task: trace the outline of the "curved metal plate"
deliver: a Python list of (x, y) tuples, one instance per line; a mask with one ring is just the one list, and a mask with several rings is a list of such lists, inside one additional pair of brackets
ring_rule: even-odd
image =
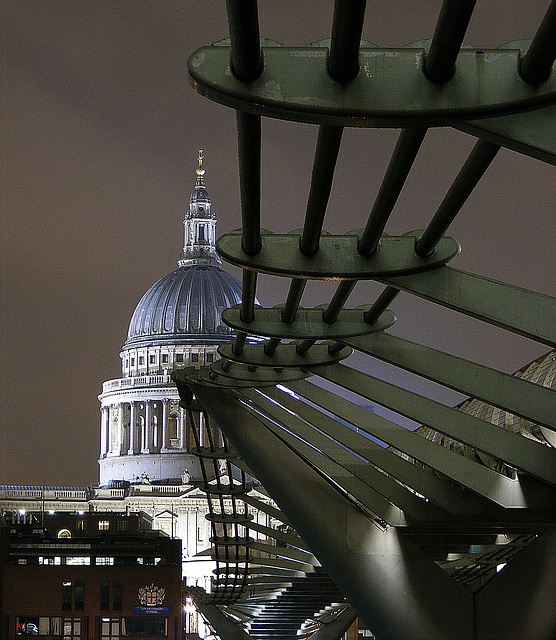
[(224, 485), (219, 486), (215, 485), (200, 485), (199, 488), (202, 492), (215, 495), (235, 495), (247, 493), (253, 489), (252, 483), (248, 483), (245, 487), (241, 485)]
[(394, 314), (389, 310), (385, 311), (374, 324), (371, 325), (363, 321), (364, 309), (351, 309), (339, 311), (337, 320), (332, 324), (324, 323), (322, 318), (323, 310), (318, 308), (312, 309), (298, 309), (295, 322), (289, 325), (281, 320), (281, 308), (269, 309), (255, 306), (253, 322), (247, 323), (241, 322), (241, 305), (237, 305), (224, 311), (222, 317), (223, 321), (229, 326), (237, 330), (260, 336), (273, 338), (288, 339), (340, 340), (344, 338), (372, 333), (384, 330), (393, 325), (396, 319)]
[(456, 120), (491, 117), (524, 111), (554, 103), (556, 99), (556, 77), (554, 73), (541, 86), (531, 86), (521, 79), (518, 72), (520, 52), (516, 49), (473, 50), (463, 48), (458, 55), (456, 71), (451, 80), (440, 86), (429, 81), (423, 73), (424, 50), (416, 48), (388, 49), (360, 49), (359, 54), (359, 72), (355, 79), (344, 85), (335, 82), (327, 72), (327, 48), (264, 48), (264, 70), (257, 80), (246, 84), (237, 80), (229, 70), (230, 49), (226, 47), (203, 47), (189, 57), (188, 68), (195, 89), (210, 99), (233, 108), (270, 117), (317, 124), (329, 124), (350, 127), (396, 127), (449, 125)]
[(246, 514), (242, 513), (237, 515), (224, 513), (216, 513), (210, 514), (210, 513), (205, 515), (205, 519), (211, 522), (222, 523), (224, 524), (229, 523), (245, 524), (253, 520), (253, 514)]
[(442, 238), (430, 256), (422, 258), (415, 253), (415, 236), (383, 236), (379, 248), (372, 256), (366, 257), (357, 252), (358, 235), (329, 235), (320, 237), (319, 251), (312, 257), (304, 256), (299, 249), (299, 236), (288, 234), (262, 235), (262, 247), (258, 254), (251, 256), (242, 251), (241, 237), (234, 234), (228, 234), (218, 238), (217, 247), (219, 255), (225, 260), (240, 267), (272, 275), (311, 279), (342, 280), (349, 279), (369, 279), (379, 277), (391, 277), (414, 274), (443, 266), (459, 253), (461, 246), (451, 237)]
[(232, 361), (250, 365), (285, 368), (315, 366), (321, 364), (337, 362), (347, 357), (353, 353), (352, 349), (345, 347), (338, 354), (330, 355), (328, 351), (330, 343), (314, 344), (305, 355), (296, 354), (296, 343), (280, 344), (272, 355), (267, 355), (264, 351), (264, 344), (245, 344), (240, 355), (234, 354), (232, 342), (218, 347), (218, 352), (222, 357)]
[(195, 447), (191, 449), (191, 453), (196, 456), (201, 458), (208, 459), (213, 459), (232, 460), (238, 458), (238, 454), (233, 450), (228, 450), (228, 451), (223, 448), (216, 448), (214, 451), (209, 448), (211, 447)]
[(215, 374), (209, 375), (208, 369), (206, 372), (201, 373), (198, 377), (197, 382), (201, 384), (216, 387), (239, 388), (239, 387), (252, 389), (254, 387), (275, 386), (274, 382), (255, 382), (243, 379), (228, 377), (230, 376), (219, 375)]
[(230, 369), (226, 371), (222, 368), (222, 362), (219, 361), (211, 365), (211, 372), (223, 377), (235, 380), (245, 381), (256, 386), (262, 383), (278, 384), (282, 382), (288, 382), (305, 378), (312, 374), (303, 373), (298, 369), (288, 369), (280, 371), (276, 371), (272, 368), (260, 367), (254, 371), (250, 371), (244, 366), (237, 363), (233, 363)]

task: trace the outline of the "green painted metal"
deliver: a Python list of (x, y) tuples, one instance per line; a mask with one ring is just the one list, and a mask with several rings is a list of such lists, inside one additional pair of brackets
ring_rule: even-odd
[(338, 340), (357, 335), (363, 335), (383, 330), (395, 323), (395, 315), (390, 311), (385, 311), (374, 324), (370, 325), (365, 322), (363, 310), (352, 309), (340, 311), (336, 323), (329, 325), (321, 322), (323, 309), (298, 309), (295, 322), (289, 324), (282, 321), (280, 310), (256, 307), (253, 321), (247, 325), (240, 320), (240, 305), (224, 310), (221, 318), (228, 326), (241, 331), (247, 331), (258, 336), (295, 339)]
[(300, 562), (295, 560), (291, 560), (283, 558), (267, 558), (257, 557), (253, 558), (254, 564), (261, 567), (277, 568), (287, 572), (300, 572), (309, 573), (314, 571), (315, 565), (305, 562)]
[(233, 363), (232, 367), (226, 370), (222, 369), (222, 361), (216, 361), (209, 369), (220, 377), (241, 380), (250, 382), (253, 387), (260, 383), (266, 383), (271, 382), (274, 384), (283, 383), (305, 377), (305, 374), (298, 369), (287, 369), (279, 371), (265, 367), (263, 368), (258, 368), (254, 371), (250, 371), (245, 364)]
[(278, 542), (285, 544), (291, 547), (303, 550), (309, 552), (309, 549), (302, 539), (294, 532), (290, 533), (282, 531), (279, 529), (266, 526), (256, 522), (251, 522), (249, 528), (262, 534), (268, 538), (272, 538)]
[(420, 423), (494, 457), (499, 457), (507, 463), (553, 485), (556, 485), (556, 451), (537, 442), (493, 424), (485, 422), (458, 410), (383, 381), (361, 372), (355, 375), (352, 369), (342, 364), (318, 368), (318, 375), (329, 381), (348, 389)]
[[(428, 471), (421, 465), (415, 464), (396, 453), (390, 448), (377, 444), (363, 433), (373, 432), (372, 426), (364, 419), (369, 417), (369, 411), (359, 407), (361, 419), (354, 423), (357, 427), (350, 427), (300, 400), (291, 396), (287, 391), (274, 388), (264, 389), (264, 394), (270, 397), (319, 431), (325, 433), (343, 446), (348, 448), (390, 476), (398, 480), (444, 510), (447, 514), (464, 515), (492, 513), (497, 508), (461, 486), (457, 486), (446, 477)], [(350, 404), (341, 400), (339, 410), (343, 420), (354, 419), (347, 411), (343, 412)], [(303, 389), (298, 389), (300, 394), (308, 393), (306, 388), (318, 390), (313, 384), (306, 384)], [(337, 400), (323, 390), (330, 400), (331, 405)], [(388, 422), (378, 417), (378, 424)], [(373, 423), (377, 421), (373, 415)]]
[(346, 339), (346, 343), (358, 351), (373, 356), (465, 394), (484, 401), (556, 431), (556, 391), (482, 365), (381, 332), (370, 336)]
[(333, 356), (329, 354), (329, 343), (315, 345), (303, 355), (298, 355), (296, 343), (281, 343), (272, 355), (267, 355), (263, 344), (248, 344), (244, 346), (241, 355), (235, 355), (230, 343), (219, 346), (218, 351), (223, 358), (249, 365), (283, 368), (296, 368), (337, 362), (347, 357), (353, 353), (352, 349), (345, 347)]
[(393, 278), (377, 278), (387, 284), (439, 304), (556, 348), (556, 298), (449, 267), (418, 275)]
[[(192, 390), (268, 490), (335, 582), (375, 635), (392, 640), (405, 640), (409, 638), (441, 638), (445, 640), (472, 640), (473, 598), (471, 593), (458, 585), (392, 526), (384, 529), (371, 523), (367, 514), (355, 503), (340, 492), (299, 456), (290, 454), (291, 450), (238, 402), (230, 392), (190, 382)], [(431, 593), (443, 593), (443, 599), (431, 598)], [(446, 609), (445, 600), (451, 603)]]
[(408, 234), (401, 236), (383, 236), (379, 249), (369, 256), (358, 254), (358, 246), (359, 239), (357, 235), (328, 235), (320, 237), (319, 252), (312, 256), (304, 256), (300, 251), (298, 236), (290, 234), (266, 234), (262, 236), (262, 249), (257, 255), (249, 256), (243, 251), (240, 238), (233, 233), (219, 238), (217, 242), (217, 249), (222, 258), (237, 266), (263, 273), (290, 277), (331, 280), (381, 278), (423, 272), (443, 266), (460, 253), (460, 245), (453, 238), (443, 238), (438, 244), (434, 253), (430, 256), (420, 257), (415, 252), (415, 237)]
[[(377, 523), (395, 526), (404, 526), (407, 522), (406, 517), (402, 510), (389, 501), (375, 489), (345, 470), (337, 461), (330, 458), (321, 451), (290, 433), (291, 425), (288, 419), (288, 430), (283, 430), (268, 413), (260, 409), (253, 412), (256, 417), (268, 430), (276, 435), (288, 448), (291, 455), (299, 456), (329, 482), (357, 504), (364, 505), (368, 512), (372, 512)], [(249, 409), (253, 411), (254, 405), (250, 403)]]
[(293, 391), (304, 397), (382, 441), (435, 470), (486, 499), (501, 506), (511, 508), (527, 508), (527, 501), (519, 482), (511, 479), (449, 449), (441, 447), (393, 422), (374, 414), (363, 408), (345, 399), (307, 382), (298, 382), (288, 385)]
[(359, 53), (359, 74), (346, 85), (335, 83), (327, 73), (327, 48), (309, 48), (263, 47), (264, 70), (258, 78), (248, 84), (237, 80), (229, 70), (230, 49), (220, 46), (199, 48), (188, 60), (188, 70), (196, 91), (218, 103), (250, 113), (300, 122), (351, 127), (402, 127), (445, 126), (456, 120), (466, 120), (510, 114), (553, 104), (556, 98), (556, 79), (553, 75), (542, 85), (533, 87), (519, 78), (518, 67), (521, 53), (516, 49), (461, 49), (457, 61), (457, 73), (447, 82), (439, 86), (429, 81), (423, 72), (425, 50), (412, 48), (392, 49), (361, 49)]
[[(244, 269), (243, 304), (225, 312), (225, 321), (239, 333), (235, 342), (220, 349), (225, 361), (211, 369), (175, 375), (184, 406), (192, 406), (192, 388), (238, 449), (237, 469), (259, 478), (286, 515), (263, 504), (257, 505), (282, 521), (287, 517), (372, 631), (381, 640), (438, 638), (456, 640), (552, 639), (556, 615), (542, 611), (551, 603), (556, 573), (552, 539), (523, 552), (525, 541), (481, 550), (472, 562), (469, 544), (492, 545), (496, 535), (537, 535), (554, 525), (556, 453), (541, 442), (389, 384), (340, 363), (351, 348), (498, 407), (553, 431), (556, 425), (554, 391), (383, 333), (396, 319), (387, 308), (401, 290), (551, 346), (556, 346), (556, 299), (445, 266), (460, 250), (455, 240), (443, 236), (502, 145), (556, 165), (555, 0), (533, 40), (511, 43), (499, 49), (476, 50), (462, 44), (475, 1), (444, 0), (433, 39), (393, 50), (360, 44), (365, 10), (365, 0), (336, 1), (331, 39), (306, 48), (281, 48), (259, 39), (256, 1), (227, 0), (232, 41), (198, 50), (189, 60), (189, 73), (198, 92), (237, 110), (243, 230), (218, 241), (223, 258)], [(261, 116), (320, 125), (303, 233), (275, 236), (260, 229)], [(325, 236), (322, 229), (336, 166), (343, 127), (395, 127), (403, 130), (364, 231), (344, 236)], [(391, 238), (382, 233), (429, 126), (453, 126), (480, 139), (425, 231)], [(219, 574), (219, 590), (229, 598), (243, 599), (247, 616), (278, 593), (288, 571), (276, 559), (267, 569), (252, 567), (251, 593), (244, 589), (247, 574), (231, 566)], [(333, 383), (431, 428), (439, 442), (409, 431), (305, 379), (307, 372), (320, 376), (319, 384)], [(254, 307), (258, 272), (292, 278), (286, 303), (274, 310)], [(340, 285), (329, 303), (316, 310), (299, 307), (308, 279), (340, 280)], [(343, 309), (356, 282), (372, 278), (388, 286), (366, 310)], [(503, 572), (474, 595), (458, 586), (430, 560), (436, 557), (458, 579), (470, 585), (490, 573), (506, 551), (515, 571)], [(534, 582), (530, 598), (514, 587), (526, 578)], [(272, 619), (265, 639), (287, 627)], [(249, 334), (271, 338), (264, 344), (249, 344)], [(464, 553), (459, 568), (445, 554)], [(219, 548), (238, 549), (231, 540)], [(324, 640), (337, 640), (331, 630)]]
[(550, 106), (529, 112), (479, 120), (465, 121), (454, 123), (455, 128), (472, 135), (552, 165), (556, 165), (556, 107)]
[[(283, 426), (287, 433), (278, 435), (294, 449), (299, 450), (300, 444), (290, 437), (289, 433), (310, 447), (304, 447), (303, 456), (317, 465), (319, 469), (327, 469), (332, 479), (347, 490), (358, 484), (343, 471), (346, 471), (378, 493), (390, 503), (405, 513), (404, 518), (396, 524), (404, 523), (406, 517), (414, 518), (420, 521), (437, 521), (446, 515), (432, 503), (426, 501), (404, 487), (391, 477), (384, 474), (371, 464), (362, 462), (359, 455), (347, 449), (332, 438), (322, 433), (320, 420), (317, 429), (303, 421), (284, 407), (276, 405), (275, 394), (271, 400), (266, 399), (264, 393), (252, 393), (247, 395), (259, 408), (278, 419), (279, 424)], [(393, 523), (392, 515), (387, 511), (378, 515), (387, 521)], [(364, 501), (365, 505), (376, 513), (373, 502)], [(325, 462), (319, 460), (320, 453), (329, 460)], [(319, 454), (314, 453), (315, 447)], [(336, 465), (344, 470), (337, 469)]]
[(315, 566), (320, 566), (320, 564), (310, 552), (288, 547), (278, 546), (261, 541), (256, 541), (250, 544), (250, 548), (272, 555), (297, 562), (306, 563)]
[(225, 375), (219, 375), (209, 370), (207, 370), (200, 373), (199, 379), (204, 383), (212, 386), (225, 387), (238, 387), (252, 388), (256, 385), (257, 387), (272, 386), (277, 383), (275, 380), (269, 380), (265, 381), (259, 380), (256, 383), (254, 379), (242, 379), (238, 377)]

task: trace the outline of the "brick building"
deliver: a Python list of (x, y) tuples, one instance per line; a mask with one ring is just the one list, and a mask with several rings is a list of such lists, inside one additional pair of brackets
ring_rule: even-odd
[(144, 514), (94, 513), (78, 515), (38, 513), (4, 517), (1, 528), (1, 582), (0, 605), (2, 639), (9, 640), (38, 635), (44, 640), (118, 640), (122, 638), (165, 638), (172, 640), (182, 640), (183, 614), (181, 567), (181, 542), (151, 529), (151, 519)]

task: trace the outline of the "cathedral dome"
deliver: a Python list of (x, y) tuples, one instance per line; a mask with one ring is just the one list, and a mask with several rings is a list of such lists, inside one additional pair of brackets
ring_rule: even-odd
[(162, 278), (145, 293), (136, 308), (132, 316), (124, 349), (157, 344), (171, 344), (192, 342), (208, 344), (213, 344), (232, 340), (236, 333), (222, 322), (221, 315), (225, 308), (238, 304), (241, 300), (241, 283), (214, 263), (184, 265)]
[(236, 333), (222, 322), (221, 315), (224, 310), (241, 302), (241, 284), (237, 279), (220, 268), (220, 260), (216, 253), (215, 238), (216, 217), (211, 210), (211, 201), (206, 188), (203, 164), (203, 153), (199, 150), (199, 163), (195, 188), (190, 198), (189, 208), (184, 221), (184, 243), (182, 257), (178, 262), (179, 268), (160, 279), (144, 295), (137, 306), (131, 319), (124, 351), (135, 348), (176, 344), (199, 344), (213, 346), (233, 339)]

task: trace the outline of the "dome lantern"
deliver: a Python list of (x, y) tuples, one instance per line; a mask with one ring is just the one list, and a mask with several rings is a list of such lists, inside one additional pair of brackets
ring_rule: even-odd
[(211, 211), (211, 202), (206, 188), (205, 177), (205, 170), (203, 166), (203, 150), (198, 151), (198, 167), (196, 171), (197, 178), (195, 188), (190, 198), (189, 209), (184, 220), (185, 236), (182, 257), (178, 262), (179, 267), (197, 264), (220, 264), (220, 260), (216, 253), (215, 237), (216, 217)]
[(133, 314), (123, 352), (131, 350), (175, 345), (209, 345), (215, 347), (234, 338), (236, 332), (224, 324), (220, 316), (225, 309), (241, 302), (241, 283), (234, 277), (220, 268), (221, 262), (216, 253), (215, 238), (217, 220), (211, 210), (211, 202), (207, 192), (203, 164), (203, 151), (199, 150), (195, 189), (191, 195), (188, 213), (185, 218), (185, 243), (182, 259), (178, 261), (179, 268), (160, 279), (142, 297)]

